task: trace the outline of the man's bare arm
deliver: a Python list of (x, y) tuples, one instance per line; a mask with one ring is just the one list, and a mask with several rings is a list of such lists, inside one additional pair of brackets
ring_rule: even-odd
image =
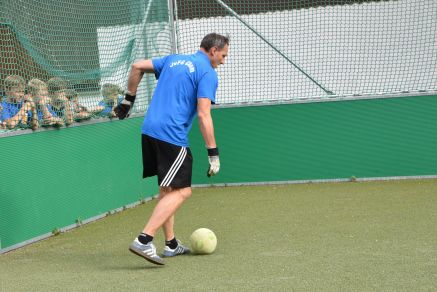
[(135, 62), (131, 67), (131, 70), (129, 74), (128, 80), (128, 84), (127, 88), (130, 94), (134, 96), (136, 95), (136, 92), (139, 84), (145, 72), (146, 73), (154, 73), (153, 62), (149, 59), (147, 60), (143, 60)]
[(199, 124), (199, 127), (205, 142), (206, 146), (208, 149), (217, 147), (214, 133), (214, 128), (211, 113), (211, 103), (210, 99), (206, 98), (198, 98), (197, 108)]

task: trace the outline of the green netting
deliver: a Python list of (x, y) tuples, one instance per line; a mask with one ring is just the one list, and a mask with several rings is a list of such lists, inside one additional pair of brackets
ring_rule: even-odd
[[(147, 58), (170, 53), (171, 49), (167, 1), (139, 0), (120, 1), (116, 0), (74, 0), (18, 0), (16, 1), (2, 1), (0, 5), (0, 77), (2, 84), (3, 107), (14, 107), (12, 114), (24, 107), (22, 96), (11, 99), (7, 96), (11, 90), (11, 83), (7, 76), (21, 76), (24, 80), (15, 78), (12, 84), (21, 87), (26, 84), (26, 91), (31, 95), (29, 81), (36, 78), (47, 84), (36, 83), (37, 90), (33, 97), (40, 116), (40, 126), (45, 124), (60, 125), (85, 119), (107, 117), (109, 111), (97, 106), (102, 100), (102, 86), (109, 83), (115, 85), (104, 105), (111, 106), (111, 98), (116, 100), (125, 87), (130, 66), (135, 59)], [(133, 112), (144, 112), (155, 83), (153, 76), (145, 77), (138, 94), (139, 98)], [(51, 116), (57, 116), (63, 121), (41, 120), (43, 109), (48, 103)], [(42, 103), (38, 98), (48, 88), (48, 99)], [(17, 126), (26, 127), (34, 126), (21, 118)], [(75, 98), (80, 105), (74, 105)]]
[[(219, 69), (220, 83), (217, 99), (220, 104), (249, 103), (311, 99), (323, 99), (338, 96), (400, 95), (414, 93), (435, 92), (437, 88), (437, 49), (435, 32), (437, 28), (437, 2), (433, 0), (366, 1), (362, 0), (309, 0), (291, 1), (253, 0), (249, 1), (227, 0), (182, 0), (178, 1), (138, 0), (121, 1), (85, 0), (17, 0), (0, 2), (0, 78), (3, 82), (8, 75), (21, 75), (27, 84), (35, 77), (47, 83), (53, 77), (62, 78), (66, 83), (53, 82), (52, 89), (74, 89), (63, 96), (51, 96), (48, 100), (63, 121), (43, 120), (39, 124), (57, 125), (94, 118), (107, 118), (108, 113), (98, 106), (102, 98), (102, 85), (109, 83), (117, 85), (113, 98), (113, 105), (125, 87), (130, 66), (135, 59), (165, 55), (175, 50), (181, 53), (191, 53), (197, 50), (203, 36), (212, 31), (230, 35), (231, 47), (228, 63)], [(146, 75), (140, 87), (134, 113), (144, 114), (156, 82), (153, 75)], [(31, 127), (32, 124), (21, 121), (21, 127)], [(4, 81), (0, 90), (6, 95)], [(62, 104), (69, 97), (69, 106)], [(74, 105), (75, 95), (80, 106)]]
[(180, 0), (177, 7), (178, 17), (178, 48), (180, 53), (187, 53), (197, 48), (200, 37), (212, 30), (229, 35), (231, 39), (231, 47), (228, 64), (219, 69), (222, 80), (219, 87), (218, 100), (221, 104), (232, 103), (319, 98), (343, 96), (393, 94), (400, 95), (405, 93), (433, 91), (437, 90), (437, 49), (435, 32), (437, 28), (437, 4), (436, 0), (400, 1), (326, 0), (275, 1), (269, 0), (207, 0), (203, 1), (189, 0)]

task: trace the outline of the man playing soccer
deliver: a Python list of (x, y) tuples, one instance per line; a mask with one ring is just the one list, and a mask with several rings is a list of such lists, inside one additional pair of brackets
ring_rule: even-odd
[(191, 128), (193, 119), (197, 112), (199, 123), (199, 127), (207, 147), (209, 163), (208, 176), (217, 174), (220, 167), (219, 154), (215, 139), (211, 110), (211, 104), (215, 102), (215, 97), (218, 84), (218, 78), (215, 68), (224, 63), (228, 53), (229, 41), (227, 37), (214, 33), (205, 36), (201, 42), (200, 49), (193, 55), (169, 55), (162, 58), (137, 61), (133, 64), (128, 79), (128, 91), (123, 102), (114, 110), (120, 120), (128, 117), (134, 103), (138, 86), (144, 73), (154, 73), (158, 82), (142, 126), (143, 178), (158, 175), (159, 193), (158, 202), (150, 218), (143, 231), (130, 245), (129, 250), (155, 264), (164, 265), (163, 259), (157, 255), (153, 242), (153, 238), (158, 229), (162, 227), (166, 240), (163, 255), (168, 257), (189, 253), (189, 249), (181, 244), (174, 236), (174, 214), (181, 205), (191, 194), (192, 158), (188, 143), (188, 134)]

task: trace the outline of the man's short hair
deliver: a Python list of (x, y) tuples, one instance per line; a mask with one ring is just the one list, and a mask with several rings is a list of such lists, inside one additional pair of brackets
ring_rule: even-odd
[(229, 37), (225, 36), (215, 33), (212, 33), (208, 34), (202, 39), (200, 47), (208, 51), (213, 47), (217, 47), (220, 51), (222, 49), (226, 46), (224, 45), (229, 45)]
[(9, 91), (13, 88), (15, 87), (19, 87), (24, 89), (26, 84), (25, 85), (25, 81), (23, 77), (16, 75), (8, 75), (4, 80), (4, 85), (5, 91)]

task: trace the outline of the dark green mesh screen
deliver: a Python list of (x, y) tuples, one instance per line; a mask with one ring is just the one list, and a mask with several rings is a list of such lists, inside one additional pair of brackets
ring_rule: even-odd
[[(23, 98), (8, 99), (10, 88), (7, 77), (12, 75), (22, 77), (28, 94), (30, 90), (29, 82), (36, 78), (44, 82), (48, 87), (48, 95), (51, 108), (63, 121), (62, 125), (92, 118), (108, 117), (98, 106), (102, 99), (102, 85), (109, 84), (116, 86), (117, 95), (121, 95), (126, 86), (127, 77), (131, 63), (136, 59), (161, 55), (170, 53), (171, 47), (167, 1), (140, 0), (118, 1), (113, 0), (73, 1), (46, 0), (42, 1), (24, 0), (2, 1), (0, 5), (0, 68), (1, 90), (4, 102), (21, 104)], [(154, 77), (150, 76), (145, 78), (140, 88), (134, 112), (144, 112), (154, 86)], [(30, 127), (32, 124), (21, 121), (17, 128)], [(68, 107), (72, 108), (73, 118), (69, 120), (66, 112)], [(34, 102), (39, 102), (39, 93), (35, 93), (33, 97)], [(43, 121), (40, 116), (40, 124), (54, 124)], [(63, 90), (66, 96), (57, 96)]]

